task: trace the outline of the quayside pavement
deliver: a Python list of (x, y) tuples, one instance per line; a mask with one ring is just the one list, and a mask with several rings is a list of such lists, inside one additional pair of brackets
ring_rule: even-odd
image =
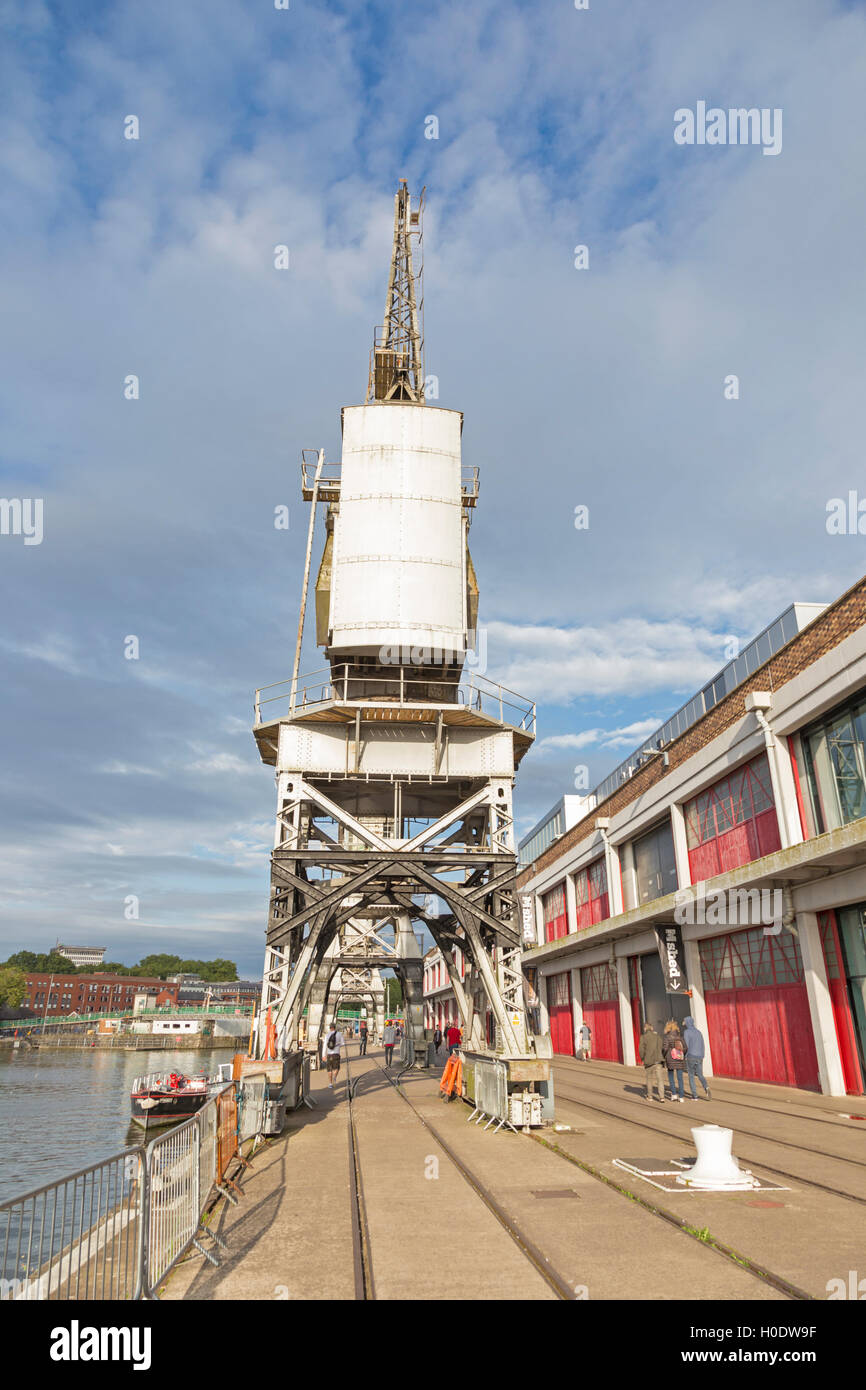
[[(812, 1097), (786, 1110), (778, 1092), (767, 1100), (757, 1092), (774, 1088), (740, 1088), (709, 1103), (650, 1105), (635, 1092), (639, 1073), (611, 1065), (557, 1061), (558, 1121), (570, 1129), (545, 1132), (546, 1142), (468, 1124), (468, 1107), (440, 1100), (438, 1072), (405, 1074), (396, 1090), (377, 1051), (362, 1059), (350, 1048), (355, 1141), (351, 1137), (345, 1067), (334, 1092), (323, 1073), (313, 1073), (314, 1109), (290, 1113), (284, 1133), (261, 1148), (241, 1181), (244, 1195), (237, 1208), (219, 1203), (214, 1226), (228, 1247), (216, 1269), (194, 1253), (173, 1272), (160, 1296), (169, 1300), (464, 1299), (785, 1300), (801, 1296), (826, 1298), (825, 1281), (863, 1265), (864, 1207), (855, 1200), (863, 1175), (851, 1162), (832, 1171), (832, 1192), (808, 1183), (809, 1145), (816, 1133), (840, 1152), (832, 1161), (842, 1165), (859, 1136)], [(688, 1123), (732, 1121), (746, 1115), (769, 1164), (773, 1131), (783, 1125), (788, 1142), (784, 1166), (804, 1176), (785, 1179), (786, 1191), (705, 1195), (661, 1192), (615, 1167), (614, 1157), (693, 1155)], [(762, 1176), (773, 1178), (749, 1153), (749, 1166)], [(852, 1195), (838, 1196), (844, 1175)]]
[[(557, 1125), (571, 1128), (548, 1135), (563, 1152), (602, 1172), (642, 1199), (649, 1199), (816, 1299), (826, 1299), (842, 1280), (849, 1288), (851, 1271), (866, 1277), (866, 1097), (828, 1097), (791, 1088), (715, 1078), (709, 1079), (711, 1098), (690, 1099), (687, 1080), (684, 1103), (646, 1101), (643, 1069), (615, 1063), (559, 1058), (554, 1061)], [(666, 1159), (695, 1155), (691, 1127), (710, 1123), (733, 1129), (733, 1151), (740, 1164), (778, 1189), (718, 1194), (662, 1192), (616, 1168), (611, 1159), (650, 1156)]]

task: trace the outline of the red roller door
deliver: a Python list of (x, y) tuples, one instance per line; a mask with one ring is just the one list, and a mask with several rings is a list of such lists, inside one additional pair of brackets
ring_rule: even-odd
[(566, 971), (547, 977), (547, 992), (551, 1039), (554, 1053), (574, 1056), (574, 1036), (570, 972)]
[(700, 942), (700, 955), (713, 1068), (717, 1075), (819, 1090), (818, 1066), (799, 944), (790, 933), (766, 934), (760, 927)]
[(622, 1061), (622, 1045), (618, 993), (616, 976), (606, 962), (602, 964), (581, 968), (581, 988), (583, 1020), (589, 1024), (592, 1031), (592, 1057), (601, 1060)]

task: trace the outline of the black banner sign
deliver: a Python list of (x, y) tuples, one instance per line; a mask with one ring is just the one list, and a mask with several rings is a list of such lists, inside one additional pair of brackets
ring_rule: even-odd
[(670, 994), (685, 994), (688, 989), (681, 930), (678, 925), (672, 923), (655, 926), (658, 942), (659, 953), (666, 992)]

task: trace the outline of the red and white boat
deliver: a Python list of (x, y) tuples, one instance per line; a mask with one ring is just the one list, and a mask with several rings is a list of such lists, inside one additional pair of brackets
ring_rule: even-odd
[(131, 1116), (133, 1121), (146, 1129), (153, 1126), (169, 1124), (188, 1119), (202, 1107), (209, 1097), (226, 1085), (225, 1080), (202, 1073), (190, 1077), (178, 1072), (151, 1073), (135, 1079), (131, 1089)]

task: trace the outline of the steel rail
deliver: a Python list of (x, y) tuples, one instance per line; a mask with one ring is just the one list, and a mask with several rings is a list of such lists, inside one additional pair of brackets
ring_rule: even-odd
[[(581, 1100), (557, 1087), (556, 1093), (557, 1099), (578, 1107), (588, 1109), (600, 1114), (643, 1128), (679, 1142), (685, 1142), (684, 1136), (650, 1123), (617, 1113), (598, 1105)], [(862, 1206), (866, 1206), (866, 1198), (845, 1191), (778, 1167), (759, 1158), (751, 1159), (741, 1154), (746, 1160), (767, 1171), (801, 1184), (810, 1186), (834, 1196), (850, 1201)], [(768, 1143), (775, 1142), (759, 1135)]]
[(560, 1300), (565, 1301), (577, 1301), (577, 1295), (573, 1288), (556, 1270), (544, 1254), (503, 1208), (489, 1190), (455, 1152), (434, 1126), (419, 1112), (407, 1095), (397, 1079), (389, 1076), (376, 1058), (370, 1058), (402, 1098), (449, 1159), (460, 1174)]
[[(737, 1126), (737, 1134), (748, 1134), (749, 1138), (757, 1138), (769, 1144), (781, 1144), (785, 1148), (796, 1148), (805, 1154), (815, 1154), (816, 1151), (807, 1144), (797, 1144), (790, 1138), (778, 1138), (775, 1133), (771, 1138), (765, 1134), (760, 1134), (755, 1130), (747, 1130)], [(823, 1154), (824, 1158), (836, 1163), (852, 1163), (853, 1168), (866, 1168), (866, 1160), (861, 1158), (849, 1158), (844, 1154)], [(609, 1099), (628, 1105), (646, 1105), (646, 1099), (637, 1095), (613, 1095)], [(598, 1087), (592, 1087), (591, 1095), (605, 1095), (610, 1094)], [(713, 1101), (709, 1104), (739, 1105), (739, 1101)], [(856, 1130), (856, 1125), (839, 1125), (837, 1129)], [(784, 1116), (784, 1111), (770, 1111), (775, 1115)], [(751, 1105), (749, 1109), (760, 1110), (760, 1105)], [(641, 1086), (641, 1081), (637, 1080), (634, 1086)], [(687, 1120), (688, 1112), (684, 1112), (683, 1118)], [(791, 1119), (798, 1119), (802, 1116), (791, 1116)], [(559, 1095), (559, 1086), (555, 1094)]]
[[(836, 1128), (862, 1132), (859, 1127), (866, 1118), (865, 1112), (858, 1121), (850, 1122), (843, 1121), (840, 1113), (825, 1111), (810, 1112), (802, 1107), (795, 1109), (792, 1104), (780, 1101), (781, 1109), (770, 1104), (760, 1105), (752, 1101), (735, 1099), (729, 1095), (717, 1094), (712, 1103), (731, 1105), (789, 1118), (831, 1125)], [(575, 1077), (586, 1075), (586, 1069), (577, 1059), (559, 1056), (556, 1063), (562, 1075)], [(609, 1063), (618, 1070), (606, 1070), (604, 1061), (593, 1059), (593, 1075), (615, 1081), (621, 1080), (622, 1063)], [(859, 1096), (832, 1097), (838, 1103), (862, 1100)], [(710, 1076), (709, 1081), (721, 1080), (727, 1082), (731, 1079), (726, 1077), (717, 1078)], [(642, 1085), (641, 1078), (634, 1078), (634, 1084)]]

